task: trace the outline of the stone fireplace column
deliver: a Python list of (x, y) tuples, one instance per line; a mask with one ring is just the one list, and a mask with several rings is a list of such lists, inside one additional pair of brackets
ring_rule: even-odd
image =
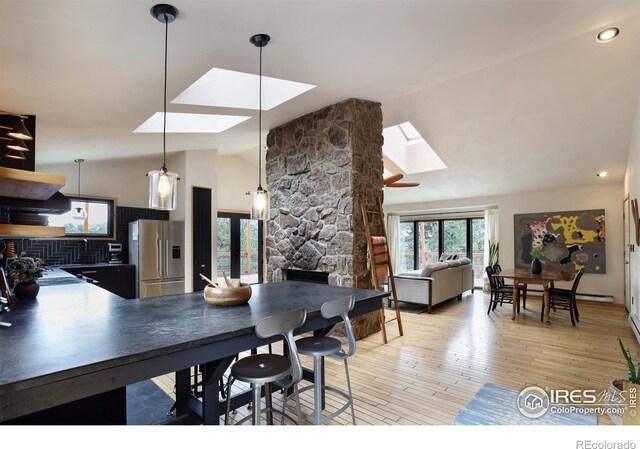
[[(267, 281), (274, 282), (285, 280), (285, 269), (296, 269), (329, 273), (329, 285), (364, 288), (372, 288), (367, 258), (367, 243), (360, 208), (360, 194), (364, 191), (368, 209), (374, 209), (376, 194), (381, 195), (383, 186), (382, 135), (382, 111), (379, 103), (358, 99), (350, 99), (306, 115), (271, 130), (267, 136), (266, 172), (268, 188), (271, 193), (271, 218), (267, 224)], [(354, 320), (353, 325), (359, 339), (379, 330), (378, 312)], [(372, 235), (380, 235), (380, 226), (373, 220)]]

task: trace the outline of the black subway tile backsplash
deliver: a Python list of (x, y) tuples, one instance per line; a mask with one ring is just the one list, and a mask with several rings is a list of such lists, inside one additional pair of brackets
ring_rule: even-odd
[[(27, 257), (36, 257), (44, 259), (50, 265), (59, 265), (77, 263), (101, 263), (108, 261), (108, 244), (114, 240), (88, 240), (86, 251), (85, 244), (82, 240), (44, 239), (31, 240), (27, 239), (16, 239), (16, 249), (18, 253), (25, 252)], [(169, 212), (144, 208), (122, 207), (116, 207), (116, 242), (122, 243), (122, 255), (123, 263), (128, 263), (128, 223), (140, 219), (169, 220)]]

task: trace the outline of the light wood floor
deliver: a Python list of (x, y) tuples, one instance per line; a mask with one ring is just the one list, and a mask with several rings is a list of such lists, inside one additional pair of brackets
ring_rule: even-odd
[[(573, 328), (567, 311), (552, 312), (552, 325), (540, 323), (540, 298), (528, 298), (527, 307), (515, 322), (511, 320), (511, 306), (506, 304), (487, 316), (488, 296), (480, 292), (463, 296), (463, 301), (453, 301), (435, 308), (431, 314), (402, 313), (405, 336), (399, 338), (396, 323), (388, 324), (389, 343), (383, 346), (379, 332), (359, 341), (356, 355), (349, 360), (351, 378), (358, 424), (449, 424), (483, 384), (491, 383), (519, 390), (530, 385), (554, 388), (585, 388), (606, 389), (612, 379), (626, 377), (625, 365), (617, 340), (618, 335), (632, 352), (640, 352), (640, 347), (627, 322), (627, 313), (623, 306), (591, 302), (578, 302), (581, 322)], [(345, 376), (342, 362), (326, 360), (327, 384), (345, 389)], [(167, 375), (153, 380), (168, 393), (173, 394), (173, 376)], [(305, 413), (310, 413), (313, 401), (309, 391), (302, 396)], [(332, 411), (341, 405), (339, 399), (327, 396), (327, 411)], [(346, 412), (329, 424), (351, 424), (350, 414)], [(303, 366), (312, 367), (312, 359), (302, 356)], [(235, 415), (237, 419), (247, 415), (244, 407)], [(610, 424), (606, 416), (598, 419), (600, 424)], [(274, 405), (281, 404), (278, 393), (274, 399)]]

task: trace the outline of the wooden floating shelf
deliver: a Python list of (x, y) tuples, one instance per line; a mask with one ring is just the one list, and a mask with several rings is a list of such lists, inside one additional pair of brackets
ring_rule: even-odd
[(50, 198), (60, 189), (65, 185), (66, 180), (65, 176), (0, 167), (0, 197), (5, 197), (35, 200), (46, 200)]
[(40, 226), (5, 224), (0, 224), (0, 236), (25, 237), (63, 237), (65, 234), (65, 227)]

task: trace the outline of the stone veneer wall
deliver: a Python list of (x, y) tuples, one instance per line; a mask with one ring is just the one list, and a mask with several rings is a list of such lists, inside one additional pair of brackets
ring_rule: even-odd
[[(383, 184), (382, 137), (382, 114), (380, 103), (357, 99), (350, 99), (306, 115), (270, 131), (267, 138), (266, 171), (268, 188), (271, 193), (271, 218), (267, 225), (267, 282), (283, 281), (286, 268), (325, 272), (329, 274), (329, 285), (372, 289), (370, 273), (367, 267), (367, 244), (360, 206), (360, 193), (365, 192), (368, 209), (374, 208), (376, 193), (381, 195)], [(377, 312), (353, 321), (358, 338), (380, 330)], [(376, 226), (372, 228), (374, 235), (379, 235), (380, 229)]]

